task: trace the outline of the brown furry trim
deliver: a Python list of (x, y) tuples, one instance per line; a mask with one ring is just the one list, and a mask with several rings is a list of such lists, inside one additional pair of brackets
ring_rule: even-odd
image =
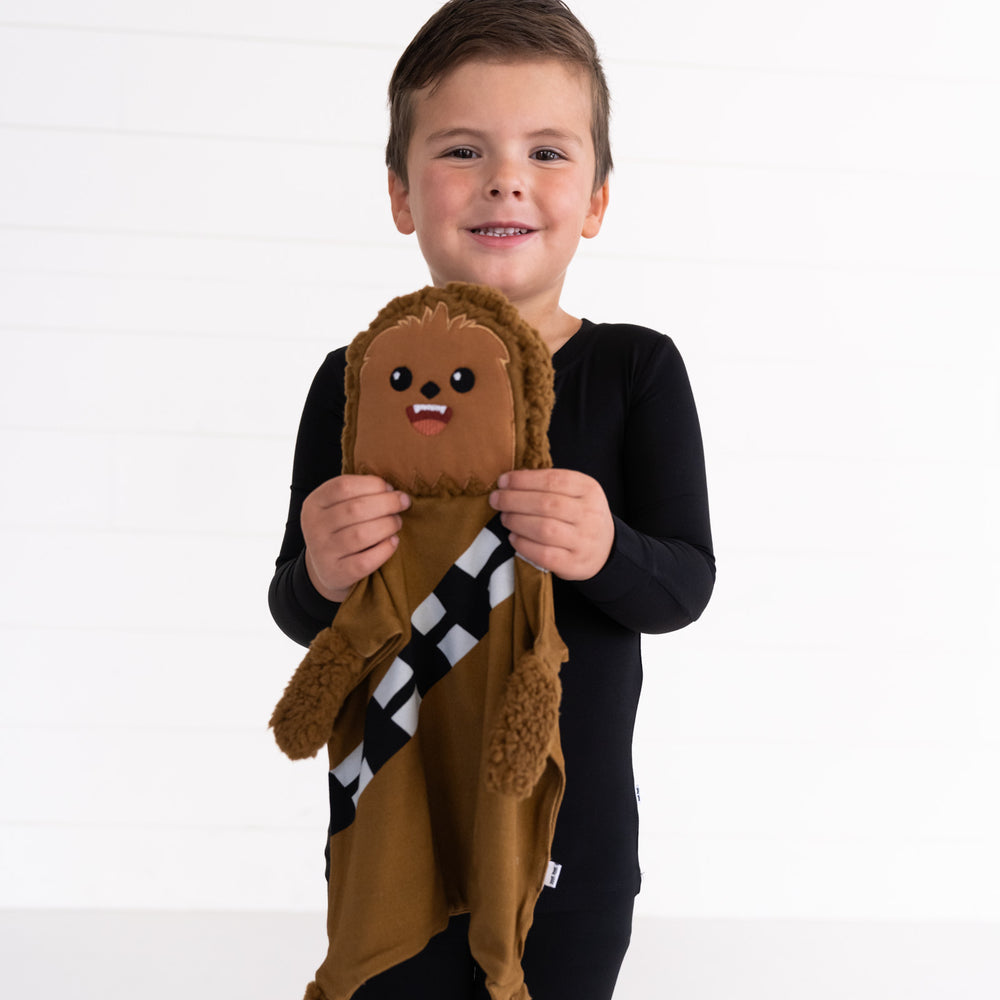
[(525, 653), (508, 679), (503, 703), (491, 738), (486, 779), (489, 788), (500, 793), (522, 799), (529, 795), (543, 772), (558, 719), (561, 686), (557, 675), (535, 653)]
[(356, 653), (336, 627), (332, 625), (317, 635), (274, 710), (269, 724), (273, 728), (277, 745), (291, 760), (314, 756), (331, 738), (334, 722), (347, 695), (355, 686), (363, 671), (366, 661)]
[[(359, 333), (348, 347), (345, 378), (346, 402), (342, 438), (343, 474), (355, 473), (354, 446), (357, 436), (357, 406), (360, 370), (371, 342), (383, 331), (394, 326), (407, 315), (421, 315), (425, 308), (433, 309), (443, 301), (454, 318), (461, 315), (499, 335), (510, 353), (509, 375), (514, 392), (516, 433), (515, 468), (547, 468), (551, 466), (548, 436), (549, 419), (554, 400), (554, 375), (549, 351), (538, 333), (523, 320), (513, 305), (498, 290), (469, 283), (453, 282), (442, 288), (430, 286), (392, 300), (380, 311), (367, 330)], [(418, 495), (454, 496), (452, 486), (442, 480)]]
[(325, 994), (316, 982), (311, 982), (307, 987), (303, 1000), (326, 1000), (326, 996)]

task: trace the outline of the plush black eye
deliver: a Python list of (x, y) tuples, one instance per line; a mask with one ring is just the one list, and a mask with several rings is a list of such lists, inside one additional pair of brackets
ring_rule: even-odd
[(451, 385), (457, 392), (464, 393), (470, 391), (473, 387), (475, 383), (475, 377), (473, 372), (467, 368), (459, 368), (452, 373), (450, 380)]
[(405, 391), (412, 383), (412, 373), (406, 366), (401, 366), (394, 369), (390, 376), (390, 383), (393, 389), (397, 391)]

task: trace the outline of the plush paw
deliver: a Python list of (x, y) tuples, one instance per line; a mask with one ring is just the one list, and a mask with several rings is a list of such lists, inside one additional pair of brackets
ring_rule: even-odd
[(508, 680), (503, 703), (491, 738), (486, 778), (488, 786), (499, 793), (523, 799), (530, 795), (544, 769), (557, 723), (560, 698), (560, 685), (557, 674), (533, 653), (526, 653), (520, 660)]
[(339, 632), (331, 626), (317, 635), (274, 710), (270, 722), (279, 748), (291, 759), (313, 757), (331, 738), (335, 720), (347, 696), (356, 684), (365, 663)]

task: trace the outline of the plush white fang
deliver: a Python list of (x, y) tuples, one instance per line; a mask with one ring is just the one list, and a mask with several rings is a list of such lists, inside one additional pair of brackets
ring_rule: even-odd
[(447, 406), (435, 404), (414, 404), (413, 409), (414, 413), (418, 414), (423, 412), (430, 411), (443, 415), (447, 411)]

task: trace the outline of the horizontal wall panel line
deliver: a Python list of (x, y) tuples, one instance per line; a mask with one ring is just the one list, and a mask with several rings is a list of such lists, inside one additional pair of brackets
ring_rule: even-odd
[(165, 139), (228, 144), (232, 143), (344, 149), (354, 152), (377, 152), (380, 158), (384, 149), (382, 143), (301, 138), (292, 136), (207, 132), (188, 132), (165, 130), (66, 125), (40, 125), (18, 122), (0, 122), (0, 131), (112, 137), (126, 139)]
[(76, 338), (119, 337), (133, 341), (138, 338), (149, 338), (173, 341), (191, 340), (200, 344), (209, 341), (231, 344), (235, 341), (242, 345), (252, 342), (262, 344), (286, 345), (290, 343), (321, 346), (330, 343), (330, 333), (324, 332), (312, 336), (276, 334), (272, 335), (239, 331), (228, 333), (151, 328), (60, 326), (0, 323), (0, 332), (15, 334)]
[(9, 634), (22, 633), (41, 633), (46, 635), (83, 633), (88, 635), (129, 636), (148, 638), (165, 637), (195, 640), (202, 638), (234, 637), (241, 639), (251, 635), (264, 636), (270, 640), (275, 638), (277, 627), (267, 618), (266, 601), (266, 584), (270, 577), (262, 573), (264, 585), (261, 589), (261, 605), (263, 609), (258, 617), (261, 622), (259, 626), (241, 625), (237, 627), (192, 627), (181, 624), (172, 624), (168, 627), (138, 626), (123, 624), (88, 626), (84, 624), (61, 624), (57, 622), (17, 620), (13, 621), (0, 620), (0, 630)]
[[(610, 71), (617, 67), (629, 67), (714, 73), (733, 73), (788, 78), (905, 82), (953, 85), (988, 85), (997, 83), (992, 76), (943, 73), (906, 73), (878, 70), (863, 70), (809, 65), (776, 67), (763, 64), (651, 58), (647, 56), (633, 57), (616, 53), (604, 45), (601, 50), (603, 64)], [(385, 43), (374, 39), (362, 42), (330, 37), (287, 36), (276, 34), (251, 34), (133, 27), (126, 25), (91, 25), (69, 22), (6, 21), (0, 21), (0, 28), (51, 33), (76, 33), (107, 36), (206, 41), (263, 46), (288, 46), (391, 54), (396, 59), (403, 47), (396, 43)]]
[(818, 165), (785, 163), (779, 161), (763, 162), (759, 161), (693, 160), (678, 158), (634, 155), (619, 158), (619, 166), (631, 165), (690, 168), (696, 170), (714, 170), (758, 172), (824, 176), (856, 176), (892, 179), (943, 180), (984, 180), (991, 181), (1000, 179), (998, 172), (991, 170), (984, 171), (971, 168), (959, 170), (930, 170), (878, 167)]
[[(61, 436), (68, 433), (75, 437), (122, 440), (127, 439), (156, 440), (169, 439), (228, 442), (241, 441), (267, 443), (284, 443), (294, 438), (294, 427), (285, 432), (231, 432), (211, 430), (161, 429), (157, 428), (133, 429), (116, 426), (107, 428), (93, 427), (81, 427), (75, 424), (55, 425), (0, 424), (0, 432)], [(236, 537), (246, 537), (244, 532), (236, 532)]]
[(274, 46), (297, 46), (315, 48), (397, 53), (398, 45), (374, 42), (364, 43), (346, 41), (329, 38), (310, 38), (302, 36), (250, 35), (234, 33), (183, 31), (172, 29), (137, 28), (117, 25), (89, 25), (74, 23), (43, 23), (24, 21), (0, 21), (0, 28), (29, 31), (97, 34), (109, 36), (138, 37), (208, 41)]
[(602, 59), (605, 66), (609, 69), (619, 66), (660, 70), (677, 70), (713, 73), (742, 74), (786, 78), (869, 81), (901, 83), (982, 86), (996, 86), (998, 78), (982, 75), (947, 74), (939, 73), (903, 73), (887, 71), (845, 69), (818, 66), (771, 66), (746, 63), (732, 63), (651, 59), (647, 57), (630, 58), (618, 56), (609, 56)]
[[(325, 247), (343, 247), (350, 250), (369, 249), (384, 251), (401, 251), (401, 244), (387, 241), (365, 241), (354, 238), (349, 240), (331, 237), (285, 236), (274, 234), (247, 234), (128, 229), (82, 226), (48, 226), (0, 222), (0, 231), (61, 235), (89, 235), (107, 237), (141, 238), (161, 240), (174, 240), (297, 245), (309, 245)], [(405, 250), (409, 256), (412, 248), (406, 244)]]
[(198, 824), (174, 824), (157, 821), (145, 822), (130, 822), (84, 821), (74, 822), (56, 821), (48, 822), (5, 820), (0, 825), (2, 830), (67, 830), (120, 832), (125, 831), (155, 831), (165, 833), (191, 832), (198, 833), (209, 831), (213, 833), (226, 832), (246, 834), (257, 834), (314, 833), (317, 828), (314, 824), (276, 823), (272, 826), (259, 823), (233, 824), (214, 823)]

